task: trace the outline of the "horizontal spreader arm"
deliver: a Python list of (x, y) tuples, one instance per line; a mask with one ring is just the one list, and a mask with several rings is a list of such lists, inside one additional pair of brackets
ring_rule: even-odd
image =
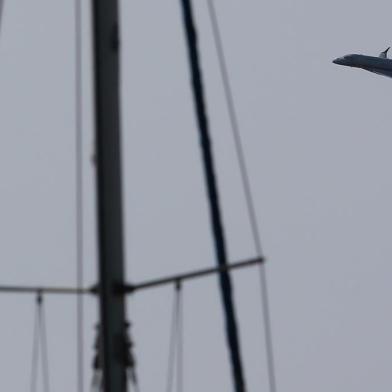
[[(180, 283), (189, 280), (203, 277), (221, 272), (253, 266), (259, 264), (264, 263), (265, 259), (263, 258), (254, 258), (248, 260), (232, 263), (224, 267), (215, 267), (198, 270), (186, 273), (159, 278), (133, 284), (126, 284), (119, 290), (126, 294), (130, 294), (143, 289), (158, 287), (164, 285)], [(24, 286), (0, 285), (0, 293), (40, 294), (74, 294), (78, 295), (87, 294), (97, 294), (98, 289), (96, 285), (87, 288), (44, 286)]]

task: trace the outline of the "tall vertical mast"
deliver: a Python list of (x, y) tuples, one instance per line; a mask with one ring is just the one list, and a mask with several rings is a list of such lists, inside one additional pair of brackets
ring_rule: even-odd
[(97, 167), (99, 270), (100, 321), (101, 327), (101, 358), (103, 362), (104, 392), (125, 392), (127, 388), (126, 382), (124, 333), (125, 323), (125, 303), (122, 289), (124, 280), (122, 205), (120, 129), (119, 59), (119, 37), (118, 0), (92, 0), (93, 12), (94, 55), (95, 75), (95, 100), (96, 132)]

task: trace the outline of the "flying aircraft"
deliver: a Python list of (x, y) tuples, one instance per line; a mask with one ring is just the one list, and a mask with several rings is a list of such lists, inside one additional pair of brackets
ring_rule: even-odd
[(332, 61), (335, 64), (342, 65), (357, 68), (363, 69), (383, 76), (392, 77), (392, 59), (387, 58), (387, 54), (390, 48), (389, 46), (385, 51), (381, 52), (379, 56), (377, 57), (358, 54), (349, 54), (338, 58)]

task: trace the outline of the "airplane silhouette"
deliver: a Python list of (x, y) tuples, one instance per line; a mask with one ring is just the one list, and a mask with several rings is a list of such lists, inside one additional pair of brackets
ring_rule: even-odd
[(338, 58), (332, 61), (335, 64), (357, 68), (363, 69), (383, 76), (392, 77), (392, 59), (387, 58), (387, 54), (390, 48), (389, 46), (385, 51), (381, 52), (378, 57), (358, 54), (349, 54)]

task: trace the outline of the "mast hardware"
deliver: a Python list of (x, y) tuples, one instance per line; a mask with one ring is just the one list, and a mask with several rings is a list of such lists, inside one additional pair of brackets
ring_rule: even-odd
[[(265, 262), (265, 258), (261, 257), (255, 258), (229, 264), (223, 267), (217, 267), (202, 269), (186, 273), (169, 276), (145, 281), (133, 284), (126, 284), (122, 287), (117, 287), (114, 291), (118, 294), (132, 294), (140, 290), (157, 287), (170, 284), (177, 284), (188, 280), (195, 279), (209, 275), (220, 273), (261, 264)], [(90, 287), (86, 288), (43, 286), (14, 286), (0, 285), (0, 293), (9, 293), (9, 292), (25, 294), (72, 294), (76, 295), (93, 294), (98, 294), (98, 285), (94, 285)]]
[(126, 293), (133, 293), (139, 290), (156, 287), (169, 284), (178, 284), (185, 281), (202, 277), (213, 274), (221, 273), (236, 269), (247, 267), (264, 263), (265, 259), (262, 257), (247, 260), (229, 264), (224, 266), (202, 269), (187, 273), (175, 275), (157, 279), (134, 284), (129, 284), (125, 285), (124, 289)]

